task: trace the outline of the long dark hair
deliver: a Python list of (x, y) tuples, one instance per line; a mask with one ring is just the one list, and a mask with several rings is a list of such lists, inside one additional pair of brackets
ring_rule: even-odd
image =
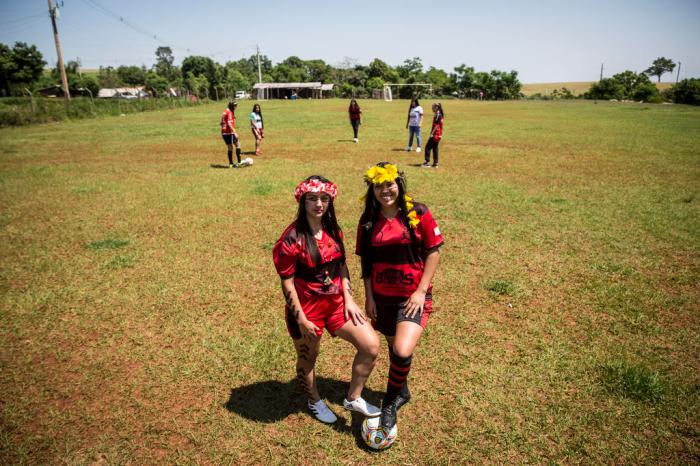
[[(361, 233), (362, 267), (362, 277), (367, 278), (371, 276), (373, 252), (371, 246), (371, 235), (373, 228), (377, 221), (381, 210), (381, 206), (374, 193), (374, 184), (370, 181), (368, 181), (364, 210), (360, 218), (360, 223), (362, 227)], [(401, 222), (405, 225), (409, 232), (414, 253), (420, 257), (421, 247), (414, 230), (410, 225), (408, 215), (408, 210), (405, 199), (406, 195), (407, 185), (405, 174), (399, 170), (399, 175), (395, 180), (398, 187), (398, 195), (397, 202), (399, 206), (399, 211), (397, 215)], [(391, 162), (382, 161), (375, 165), (383, 167)]]
[[(308, 193), (304, 193), (300, 198), (295, 223), (297, 234), (303, 236), (307, 251), (315, 266), (321, 264), (321, 256), (317, 244), (307, 220), (307, 214), (305, 201)], [(345, 250), (340, 229), (335, 213), (333, 200), (331, 196), (326, 212), (323, 215), (321, 221), (322, 229), (333, 238), (340, 248), (342, 257), (340, 261), (345, 262)], [(318, 175), (312, 175), (303, 181), (318, 180), (324, 183), (329, 182), (328, 178)]]
[(437, 102), (432, 105), (435, 105), (438, 109), (438, 113), (443, 117), (445, 116), (441, 103)]
[[(420, 106), (419, 102), (417, 98), (414, 98), (410, 101), (409, 106), (408, 113), (410, 117), (410, 114), (411, 110), (415, 107)], [(413, 105), (415, 102), (415, 106)]]
[[(251, 112), (255, 113), (260, 116), (261, 124), (262, 128), (264, 128), (264, 122), (262, 113), (260, 105), (256, 103), (253, 108)], [(256, 106), (258, 109), (257, 113), (256, 111)]]
[(351, 99), (348, 110), (350, 111), (354, 109), (355, 108), (360, 109), (359, 105), (356, 100), (355, 98)]

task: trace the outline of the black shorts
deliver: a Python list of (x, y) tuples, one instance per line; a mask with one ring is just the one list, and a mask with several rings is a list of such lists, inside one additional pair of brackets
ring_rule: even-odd
[(416, 313), (412, 318), (406, 315), (404, 303), (408, 300), (408, 297), (393, 297), (374, 294), (376, 306), (377, 316), (377, 320), (372, 322), (373, 327), (385, 336), (395, 336), (397, 323), (404, 321), (411, 321), (425, 328), (433, 307), (432, 296), (432, 289), (426, 295), (424, 307), (422, 314)]
[(237, 144), (238, 142), (238, 138), (233, 134), (222, 134), (222, 137), (224, 141), (227, 145)]

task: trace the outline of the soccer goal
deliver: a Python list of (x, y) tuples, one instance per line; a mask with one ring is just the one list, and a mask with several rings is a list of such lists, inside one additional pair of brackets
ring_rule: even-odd
[(428, 91), (428, 94), (432, 95), (433, 91), (432, 84), (428, 83), (418, 83), (402, 84), (388, 83), (384, 85), (383, 92), (383, 96), (385, 101), (393, 101), (392, 91), (392, 87), (412, 86), (413, 87), (426, 87)]

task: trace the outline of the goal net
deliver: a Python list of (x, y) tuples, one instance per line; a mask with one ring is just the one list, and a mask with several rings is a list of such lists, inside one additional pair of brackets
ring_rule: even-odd
[(383, 97), (385, 101), (392, 101), (392, 94), (391, 87), (387, 85), (385, 85), (383, 89)]
[(385, 83), (383, 90), (383, 96), (385, 101), (393, 101), (392, 87), (396, 87), (400, 99), (401, 95), (406, 93), (399, 92), (402, 87), (415, 88), (412, 92), (413, 95), (421, 95), (427, 91), (428, 95), (432, 95), (433, 91), (432, 84), (428, 83), (407, 83), (401, 84), (389, 83)]

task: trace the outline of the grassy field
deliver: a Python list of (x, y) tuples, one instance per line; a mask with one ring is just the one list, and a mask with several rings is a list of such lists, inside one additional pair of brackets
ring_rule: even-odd
[[(550, 95), (555, 90), (559, 90), (565, 87), (576, 96), (581, 95), (588, 91), (593, 83), (594, 82), (553, 82), (549, 83), (535, 83), (523, 84), (522, 89), (522, 93), (526, 96), (530, 96), (537, 93), (543, 95)], [(655, 83), (660, 92), (661, 91), (672, 87), (674, 83), (670, 82), (662, 82), (660, 83)]]
[[(267, 139), (252, 169), (222, 169), (227, 157), (216, 126), (224, 104), (0, 130), (0, 391), (0, 464), (400, 464), (543, 463), (698, 464), (700, 454), (700, 109), (683, 106), (566, 102), (448, 102), (439, 170), (419, 169), (420, 155), (404, 152), (406, 102), (361, 102), (365, 116), (358, 145), (352, 144), (345, 101), (263, 102)], [(429, 205), (447, 241), (435, 281), (435, 311), (415, 356), (411, 379), (413, 401), (399, 413), (399, 438), (389, 452), (368, 452), (358, 437), (360, 419), (341, 410), (353, 352), (347, 343), (325, 337), (317, 369), (321, 391), (341, 420), (333, 429), (307, 415), (295, 378), (294, 351), (283, 322), (283, 301), (271, 259), (271, 246), (296, 213), (292, 190), (301, 178), (318, 172), (337, 182), (342, 192), (335, 205), (352, 252), (365, 168), (380, 160), (396, 161), (407, 173), (411, 195)], [(384, 349), (364, 395), (379, 404), (385, 385), (388, 358)], [(245, 117), (253, 102), (242, 102), (239, 112), (244, 152), (253, 148)], [(359, 262), (352, 257), (349, 264), (359, 290)]]

